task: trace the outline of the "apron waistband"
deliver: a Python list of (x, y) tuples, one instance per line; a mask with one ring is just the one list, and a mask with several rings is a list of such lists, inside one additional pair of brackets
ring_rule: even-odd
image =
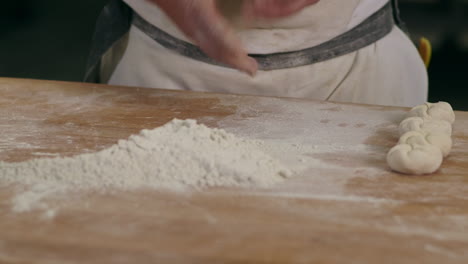
[[(391, 1), (360, 24), (352, 29), (324, 43), (317, 46), (297, 51), (268, 54), (249, 54), (249, 56), (257, 60), (259, 66), (259, 70), (267, 71), (304, 66), (332, 59), (356, 51), (369, 45), (381, 39), (391, 32), (395, 24), (394, 19), (394, 14)], [(212, 59), (205, 54), (200, 48), (190, 43), (174, 37), (150, 23), (134, 12), (132, 24), (158, 43), (167, 49), (189, 58), (206, 63), (219, 66), (230, 67)]]

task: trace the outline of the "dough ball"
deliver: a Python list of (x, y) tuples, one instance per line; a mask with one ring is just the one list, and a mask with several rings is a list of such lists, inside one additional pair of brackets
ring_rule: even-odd
[(444, 120), (452, 124), (455, 122), (455, 114), (451, 105), (445, 102), (441, 102), (437, 103), (426, 103), (422, 105), (414, 107), (409, 113), (409, 117), (420, 117), (424, 119)]
[(436, 172), (440, 167), (443, 160), (443, 156), (441, 151), (438, 147), (431, 145), (419, 145), (399, 144), (390, 150), (387, 156), (387, 161), (392, 170), (402, 173), (418, 175), (429, 174)]
[(436, 133), (446, 134), (452, 136), (452, 125), (448, 122), (444, 120), (439, 120), (429, 119), (425, 120), (420, 117), (410, 117), (404, 120), (403, 120), (399, 127), (399, 131), (400, 135), (404, 134), (411, 131), (428, 131)]
[(399, 144), (408, 144), (414, 146), (418, 145), (421, 146), (428, 145), (432, 145), (439, 148), (443, 155), (444, 158), (449, 155), (451, 151), (452, 147), (452, 137), (446, 134), (432, 132), (422, 131), (410, 131), (401, 136)]

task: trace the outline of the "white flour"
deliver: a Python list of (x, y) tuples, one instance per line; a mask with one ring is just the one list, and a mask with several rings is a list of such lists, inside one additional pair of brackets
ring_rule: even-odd
[(258, 187), (267, 187), (280, 182), (293, 174), (278, 161), (260, 150), (258, 141), (241, 139), (220, 129), (213, 129), (197, 124), (195, 120), (174, 120), (164, 126), (153, 130), (144, 130), (138, 135), (131, 136), (128, 140), (122, 140), (112, 147), (93, 154), (84, 154), (73, 157), (36, 159), (20, 163), (8, 163), (0, 162), (0, 184), (18, 184), (25, 189), (13, 198), (13, 209), (20, 212), (38, 208), (48, 208), (41, 201), (49, 195), (69, 190), (129, 190), (141, 188), (160, 188), (179, 189), (185, 187), (201, 188), (215, 186)]

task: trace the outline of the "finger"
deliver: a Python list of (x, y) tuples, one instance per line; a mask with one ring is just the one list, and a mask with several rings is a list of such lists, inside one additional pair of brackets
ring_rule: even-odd
[(195, 34), (193, 38), (204, 52), (211, 57), (236, 68), (253, 75), (257, 72), (258, 65), (254, 59), (249, 57), (236, 33), (218, 11), (216, 8), (210, 9), (196, 19), (194, 30)]

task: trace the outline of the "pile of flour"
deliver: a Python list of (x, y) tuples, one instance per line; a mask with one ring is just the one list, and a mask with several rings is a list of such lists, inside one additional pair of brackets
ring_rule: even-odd
[(65, 191), (69, 189), (78, 190), (129, 190), (141, 188), (161, 188), (178, 189), (186, 187), (199, 188), (216, 186), (255, 187), (267, 187), (280, 182), (293, 174), (277, 160), (258, 149), (259, 142), (239, 138), (223, 130), (210, 128), (199, 124), (194, 120), (174, 120), (163, 126), (152, 130), (144, 130), (138, 135), (134, 135), (105, 150), (91, 154), (84, 154), (73, 157), (36, 159), (20, 163), (8, 163), (0, 162), (0, 183), (13, 184), (17, 183), (23, 186), (28, 186), (23, 193), (18, 194), (13, 200), (15, 211), (25, 211), (31, 209), (31, 204), (40, 200), (50, 192)]

